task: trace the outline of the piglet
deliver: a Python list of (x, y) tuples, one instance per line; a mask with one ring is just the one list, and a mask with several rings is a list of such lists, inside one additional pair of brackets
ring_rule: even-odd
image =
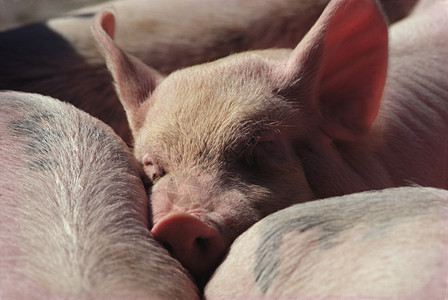
[(155, 224), (151, 231), (194, 275), (206, 277), (219, 262), (234, 239), (262, 217), (296, 203), (362, 191), (414, 184), (448, 189), (448, 2), (437, 1), (416, 11), (407, 18), (393, 25), (389, 34), (382, 11), (375, 0), (332, 0), (316, 23), (294, 50), (278, 49), (240, 53), (209, 63), (179, 70), (166, 77), (124, 52), (113, 41), (114, 15), (107, 11), (98, 16), (93, 32), (112, 74), (134, 136), (134, 153), (153, 183), (151, 198)]
[[(43, 22), (13, 29), (0, 33), (0, 89), (5, 89), (32, 92), (48, 95), (69, 102), (106, 122), (129, 144), (132, 140), (125, 114), (112, 87), (111, 79), (101, 56), (96, 49), (90, 32), (93, 16), (106, 7), (112, 7), (116, 12), (117, 21), (119, 26), (114, 37), (118, 45), (144, 62), (165, 74), (181, 68), (217, 59), (236, 52), (275, 47), (294, 47), (311, 27), (324, 9), (329, 0), (298, 1), (292, 0), (133, 0), (125, 1), (109, 1), (96, 5), (86, 7)], [(416, 0), (397, 1), (383, 0), (382, 2), (392, 23), (408, 14)]]
[(105, 124), (68, 104), (41, 95), (12, 92), (0, 92), (0, 299), (199, 299), (197, 288), (184, 268), (175, 260), (153, 238), (148, 229), (149, 220), (148, 201), (141, 177), (141, 169), (123, 141)]
[(329, 0), (301, 1), (289, 0), (285, 1), (269, 0), (232, 0), (228, 1), (214, 0), (127, 0), (125, 1), (110, 1), (81, 9), (47, 21), (25, 26), (0, 33), (0, 89), (6, 89), (33, 92), (51, 96), (69, 102), (106, 122), (129, 144), (132, 140), (125, 114), (112, 87), (110, 75), (101, 56), (96, 49), (90, 30), (94, 15), (106, 7), (111, 7), (116, 11), (117, 19), (120, 25), (116, 33), (116, 41), (123, 48), (163, 73), (169, 73), (180, 68), (217, 59), (235, 52), (270, 47), (293, 47), (314, 23)]
[(402, 187), (319, 200), (286, 208), (259, 221), (234, 242), (227, 257), (217, 270), (205, 288), (205, 299), (413, 299), (445, 299), (448, 288), (448, 191), (431, 188), (413, 187)]

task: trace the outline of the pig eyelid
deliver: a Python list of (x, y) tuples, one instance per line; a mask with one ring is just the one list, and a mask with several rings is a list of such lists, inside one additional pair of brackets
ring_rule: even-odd
[(165, 169), (161, 168), (160, 169), (156, 168), (152, 168), (149, 172), (151, 174), (148, 174), (148, 178), (151, 182), (153, 185), (157, 183), (158, 179), (159, 180), (167, 174), (167, 172)]
[(258, 143), (260, 138), (258, 137), (260, 136), (253, 136), (246, 140), (246, 141), (239, 150), (240, 151), (237, 151), (238, 156), (246, 156), (251, 154), (254, 148)]
[(166, 175), (167, 173), (165, 169), (161, 169), (160, 173), (154, 173), (151, 179), (152, 183), (154, 184), (160, 179)]
[(273, 136), (273, 134), (272, 133), (263, 131), (263, 132), (255, 134), (248, 139), (243, 148), (243, 151), (247, 151), (249, 149), (253, 150), (258, 144), (264, 142), (268, 142), (272, 140)]
[(234, 144), (235, 146), (229, 149), (230, 151), (231, 157), (238, 160), (242, 159), (251, 164), (252, 159), (251, 158), (254, 150), (259, 143), (268, 141), (272, 139), (272, 131), (267, 128), (263, 128), (255, 131), (252, 131), (250, 135), (248, 134), (245, 138), (240, 140)]
[(156, 159), (150, 154), (148, 153), (143, 157), (142, 161), (143, 167), (145, 170), (149, 179), (153, 184), (157, 182), (160, 178), (165, 176), (167, 173), (166, 169), (160, 166)]
[(255, 147), (258, 143), (259, 141), (259, 137), (253, 136), (245, 143), (245, 144), (242, 151), (245, 152), (249, 149), (251, 149)]
[(267, 130), (262, 130), (264, 131), (260, 131), (253, 133), (253, 135), (248, 139), (246, 139), (246, 141), (242, 146), (238, 152), (240, 156), (246, 155), (244, 156), (252, 155), (252, 153), (256, 146), (261, 142), (265, 142), (269, 141), (272, 137), (272, 133), (271, 132)]
[(248, 165), (253, 166), (257, 163), (254, 157), (254, 152), (256, 148), (259, 143), (263, 143), (266, 139), (262, 137), (263, 136), (258, 134), (251, 137), (247, 141), (242, 148), (240, 153), (240, 157), (244, 158), (244, 160)]

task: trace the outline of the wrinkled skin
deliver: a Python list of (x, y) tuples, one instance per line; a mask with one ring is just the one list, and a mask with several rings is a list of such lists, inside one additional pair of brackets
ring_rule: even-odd
[(0, 92), (0, 225), (0, 299), (199, 299), (197, 288), (184, 268), (175, 260), (153, 238), (148, 229), (148, 200), (141, 179), (141, 168), (135, 160), (125, 144), (108, 126), (72, 106), (42, 95), (13, 92)]
[(153, 235), (198, 278), (207, 278), (234, 239), (251, 225), (266, 215), (296, 203), (368, 190), (415, 184), (444, 188), (448, 187), (447, 167), (448, 107), (448, 40), (447, 36), (448, 4), (442, 1), (422, 6), (409, 17), (393, 25), (389, 34), (382, 11), (374, 0), (356, 1), (331, 1), (311, 30), (293, 50), (284, 49), (244, 52), (209, 63), (180, 70), (166, 77), (121, 50), (113, 41), (115, 25), (113, 13), (105, 11), (97, 17), (93, 33), (114, 79), (120, 100), (124, 107), (134, 136), (134, 153), (154, 185), (151, 196), (154, 218)]
[[(96, 49), (89, 30), (94, 14), (107, 7), (114, 7), (118, 24), (115, 39), (118, 45), (162, 73), (166, 74), (181, 68), (214, 60), (236, 52), (275, 47), (294, 47), (314, 23), (329, 0), (229, 0), (225, 1), (217, 0), (127, 0), (125, 1), (111, 1), (78, 10), (41, 23), (30, 25), (0, 33), (0, 89), (33, 92), (54, 97), (71, 103), (97, 117), (112, 127), (127, 143), (131, 144), (131, 136), (124, 112), (113, 89), (110, 76), (102, 58)], [(385, 0), (384, 5), (392, 22), (404, 17), (411, 9), (416, 0), (389, 1)]]
[(403, 187), (343, 196), (299, 204), (272, 214), (258, 222), (239, 237), (232, 245), (228, 255), (206, 286), (204, 299), (346, 299), (444, 299), (448, 286), (446, 279), (448, 275), (448, 191), (439, 189), (416, 187)]

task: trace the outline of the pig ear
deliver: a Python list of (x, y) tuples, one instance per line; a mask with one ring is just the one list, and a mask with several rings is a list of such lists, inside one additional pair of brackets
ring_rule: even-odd
[(163, 77), (160, 73), (146, 65), (138, 59), (132, 56), (127, 54), (118, 47), (113, 40), (115, 28), (115, 18), (112, 11), (106, 10), (97, 15), (92, 28), (92, 32), (100, 52), (105, 59), (107, 67), (111, 73), (114, 80), (116, 90), (120, 100), (126, 112), (130, 126), (133, 131), (140, 127), (145, 117), (146, 113), (141, 106), (143, 102), (150, 101), (149, 97)]
[(291, 96), (291, 89), (308, 88), (311, 93), (306, 96), (318, 100), (311, 104), (317, 109), (321, 117), (320, 125), (322, 130), (333, 139), (337, 140), (352, 141), (368, 132), (378, 112), (387, 71), (388, 49), (388, 38), (387, 27), (383, 14), (374, 0), (332, 0), (324, 11), (322, 15), (310, 31), (294, 50), (286, 64), (279, 73), (282, 82), (287, 84)]

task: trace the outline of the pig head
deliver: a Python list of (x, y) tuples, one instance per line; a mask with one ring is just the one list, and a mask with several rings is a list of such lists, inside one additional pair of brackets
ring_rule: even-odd
[(126, 112), (134, 138), (134, 154), (142, 164), (153, 185), (151, 195), (154, 218), (153, 235), (167, 247), (196, 277), (206, 276), (224, 255), (229, 245), (237, 236), (262, 217), (292, 204), (319, 198), (399, 185), (405, 178), (393, 178), (388, 169), (389, 152), (382, 150), (387, 147), (384, 134), (387, 130), (377, 118), (386, 81), (388, 61), (388, 33), (383, 14), (376, 1), (331, 1), (315, 25), (294, 50), (281, 49), (247, 52), (233, 55), (223, 59), (177, 71), (166, 77), (119, 49), (113, 41), (114, 29), (114, 15), (106, 10), (96, 18), (93, 33), (114, 79), (117, 92)]

